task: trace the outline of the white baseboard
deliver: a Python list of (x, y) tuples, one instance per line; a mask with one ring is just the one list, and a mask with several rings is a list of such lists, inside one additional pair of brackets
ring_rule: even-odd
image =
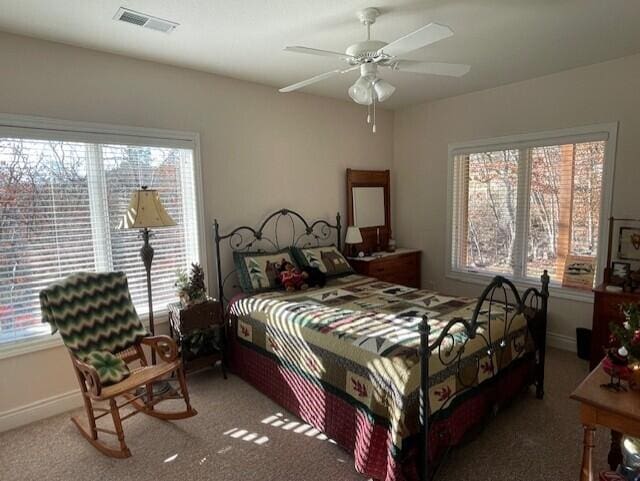
[(572, 352), (577, 352), (576, 339), (573, 337), (555, 333), (549, 332), (547, 334), (547, 344), (548, 346)]
[(59, 414), (75, 409), (82, 406), (82, 397), (78, 389), (63, 393), (31, 403), (6, 411), (0, 413), (0, 432), (7, 431), (19, 427)]

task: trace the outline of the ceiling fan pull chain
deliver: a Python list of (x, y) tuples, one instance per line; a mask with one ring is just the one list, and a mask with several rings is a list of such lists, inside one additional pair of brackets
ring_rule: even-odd
[(369, 105), (367, 105), (367, 123), (370, 124), (371, 122), (371, 106)]

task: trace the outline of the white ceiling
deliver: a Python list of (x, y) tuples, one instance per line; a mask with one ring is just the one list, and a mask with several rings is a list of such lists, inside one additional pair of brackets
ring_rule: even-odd
[[(343, 52), (347, 46), (365, 38), (365, 30), (356, 19), (354, 11), (367, 6), (376, 6), (384, 13), (372, 28), (372, 37), (389, 42), (431, 21), (447, 24), (454, 30), (455, 36), (412, 53), (408, 58), (471, 64), (471, 72), (462, 78), (438, 77), (382, 70), (381, 76), (395, 85), (398, 90), (383, 106), (393, 108), (496, 86), (640, 52), (640, 0), (379, 0), (94, 0), (0, 0), (0, 30), (177, 65), (280, 87), (341, 66), (334, 59), (282, 52), (285, 45), (300, 45)], [(168, 35), (112, 20), (120, 5), (181, 23), (176, 31)], [(346, 90), (359, 74), (352, 72), (303, 89), (310, 93), (348, 99)]]

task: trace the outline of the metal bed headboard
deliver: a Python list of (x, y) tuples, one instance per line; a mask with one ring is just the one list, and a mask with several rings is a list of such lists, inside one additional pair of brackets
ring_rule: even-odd
[[(226, 241), (232, 252), (248, 252), (252, 250), (259, 252), (276, 252), (287, 247), (319, 247), (334, 244), (341, 250), (342, 235), (341, 230), (341, 217), (339, 211), (335, 216), (335, 225), (324, 219), (320, 219), (310, 222), (297, 212), (289, 209), (283, 208), (272, 213), (256, 228), (245, 225), (237, 227), (226, 234), (221, 234), (218, 220), (214, 219), (213, 230), (215, 248), (217, 289), (218, 299), (224, 303), (229, 302), (224, 290), (227, 282), (236, 271), (235, 267), (223, 277), (221, 257), (221, 244)], [(286, 232), (282, 232), (285, 228), (281, 227), (283, 222), (290, 224)]]

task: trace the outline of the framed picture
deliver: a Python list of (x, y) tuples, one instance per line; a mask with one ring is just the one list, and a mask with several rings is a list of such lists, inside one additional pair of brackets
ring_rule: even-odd
[(627, 278), (631, 272), (631, 267), (630, 263), (626, 262), (612, 262), (611, 267), (611, 271), (609, 283), (616, 286), (622, 286)]
[(637, 261), (640, 260), (640, 227), (620, 227), (619, 231), (618, 248), (618, 259), (633, 260)]
[(571, 287), (580, 289), (591, 290), (593, 286), (595, 271), (595, 265), (596, 261), (594, 257), (568, 255), (566, 259), (562, 283), (562, 287)]

